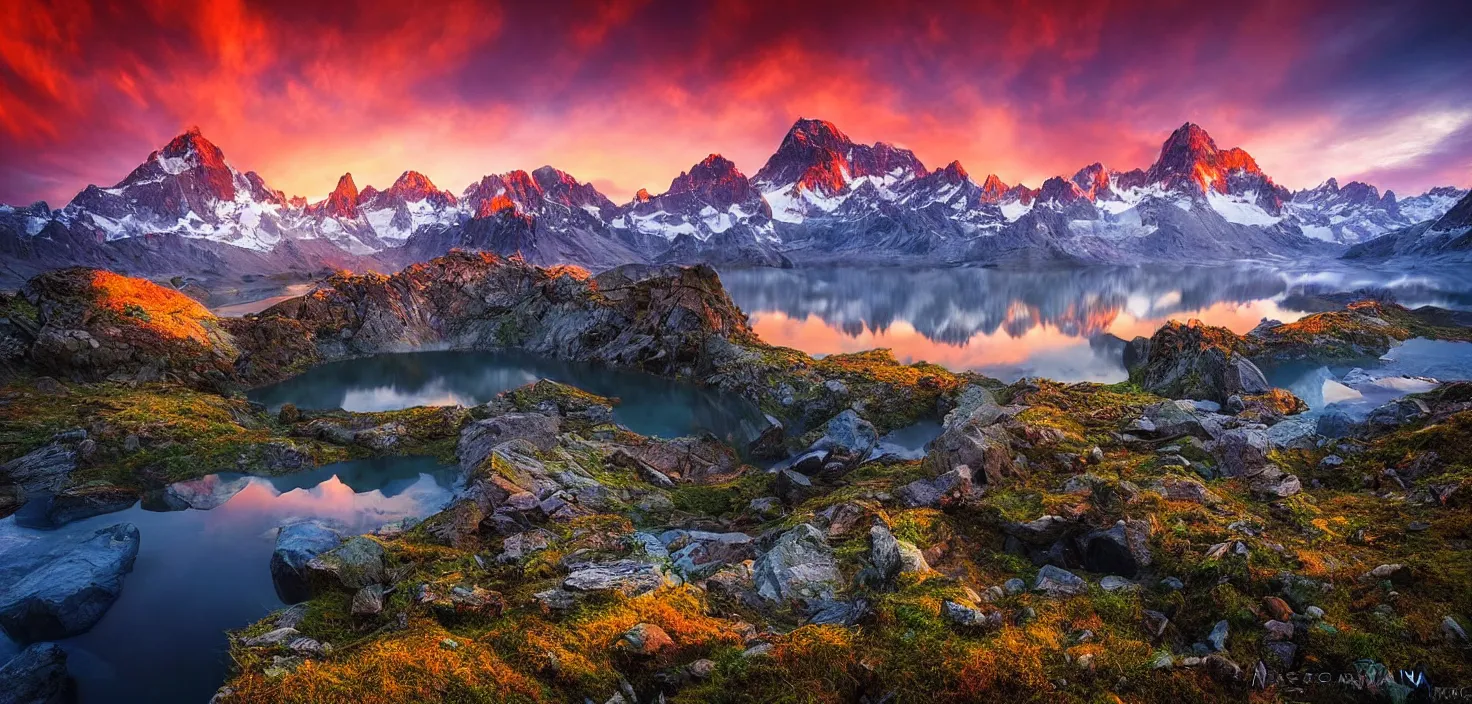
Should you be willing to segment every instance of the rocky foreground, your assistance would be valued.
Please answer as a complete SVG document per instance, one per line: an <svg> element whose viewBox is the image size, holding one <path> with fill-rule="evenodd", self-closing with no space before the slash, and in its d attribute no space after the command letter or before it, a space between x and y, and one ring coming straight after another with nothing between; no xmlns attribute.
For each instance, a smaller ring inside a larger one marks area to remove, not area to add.
<svg viewBox="0 0 1472 704"><path fill-rule="evenodd" d="M0 511L13 512L29 495L54 495L43 519L55 525L144 502L183 502L177 482L216 472L282 473L358 456L431 453L461 466L467 486L449 507L412 528L348 537L306 522L283 529L270 570L290 608L231 636L237 670L217 702L620 701L1098 701L1277 701L1382 700L1416 694L1396 672L1420 668L1434 684L1472 681L1466 629L1472 608L1468 471L1472 466L1472 385L1455 383L1394 402L1361 422L1322 427L1297 420L1303 402L1268 385L1253 360L1357 358L1416 335L1466 340L1470 332L1442 313L1368 302L1242 335L1180 323L1126 345L1133 381L1110 386L1029 380L1010 385L929 365L900 365L884 351L819 359L758 341L710 269L615 270L598 276L457 252L390 277L338 275L307 295L245 319L217 319L180 293L84 268L45 273L0 306L7 316L0 330ZM735 391L761 404L773 423L753 446L733 449L712 438L644 439L611 423L611 401L544 380L472 409L267 414L235 393L337 358L426 347L513 349L633 368ZM125 583L128 526L93 539L117 558L70 580L0 583L0 624L32 646L5 667L6 678L27 683L13 701L48 701L66 688L64 653L43 642L90 626ZM875 454L879 434L927 418L943 419L944 430L918 462ZM1333 674L1305 686L1302 672Z"/></svg>

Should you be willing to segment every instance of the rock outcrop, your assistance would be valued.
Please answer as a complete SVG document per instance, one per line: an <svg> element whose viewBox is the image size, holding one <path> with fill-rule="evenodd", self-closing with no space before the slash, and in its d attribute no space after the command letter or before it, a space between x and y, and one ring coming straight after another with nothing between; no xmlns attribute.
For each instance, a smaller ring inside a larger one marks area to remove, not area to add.
<svg viewBox="0 0 1472 704"><path fill-rule="evenodd" d="M1145 390L1171 398L1207 400L1224 405L1231 396L1243 396L1267 393L1271 388L1262 373L1248 357L1248 349L1239 336L1224 328L1215 328L1193 320L1183 325L1171 320L1150 339L1149 354L1144 364L1133 372Z"/></svg>
<svg viewBox="0 0 1472 704"><path fill-rule="evenodd" d="M0 626L13 638L23 643L64 638L85 632L98 622L120 595L125 575L131 571L139 548L140 538L138 528L131 524L118 524L98 531L79 543L64 546L54 552L17 558L0 571L0 581L7 585L0 589Z"/></svg>
<svg viewBox="0 0 1472 704"><path fill-rule="evenodd" d="M0 666L0 683L5 684L0 690L0 704L68 704L75 701L75 684L67 668L67 654L61 647L53 643L38 643L29 646Z"/></svg>

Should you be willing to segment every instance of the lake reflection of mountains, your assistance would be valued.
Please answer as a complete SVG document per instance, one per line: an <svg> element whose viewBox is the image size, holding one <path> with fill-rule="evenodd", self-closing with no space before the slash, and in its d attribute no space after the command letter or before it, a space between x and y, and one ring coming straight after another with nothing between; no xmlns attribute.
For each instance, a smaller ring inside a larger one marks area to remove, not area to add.
<svg viewBox="0 0 1472 704"><path fill-rule="evenodd" d="M991 335L1001 330L1013 338L1044 325L1070 337L1089 338L1107 331L1122 313L1142 321L1186 317L1221 303L1236 304L1279 298L1284 309L1309 311L1326 309L1322 296L1353 290L1368 295L1386 295L1410 306L1470 304L1463 284L1438 278L1391 277L1367 271L1285 273L1261 267L1171 267L1151 266L1024 270L959 267L944 269L741 269L722 272L722 281L735 302L748 314L780 313L793 320L812 316L852 337L885 332L897 322L905 322L930 341L961 346L978 334Z"/></svg>
<svg viewBox="0 0 1472 704"><path fill-rule="evenodd" d="M928 269L832 269L800 270L751 269L722 272L722 279L737 304L748 313L779 312L791 318L814 316L852 336L886 331L894 323L904 321L930 340L960 346L979 333L990 335L1000 330L1015 338L1043 324L1072 337L1091 337L1107 330L1123 311L1141 319L1158 319L1199 310L1221 302L1246 302L1279 296L1289 288L1284 276L1264 269L1183 268L1169 269L1131 267L1022 271L976 268Z"/></svg>

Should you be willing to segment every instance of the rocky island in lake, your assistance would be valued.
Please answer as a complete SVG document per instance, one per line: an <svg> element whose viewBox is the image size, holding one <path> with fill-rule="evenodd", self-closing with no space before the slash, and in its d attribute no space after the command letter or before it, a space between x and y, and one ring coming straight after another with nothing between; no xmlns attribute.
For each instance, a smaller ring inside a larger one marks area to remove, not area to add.
<svg viewBox="0 0 1472 704"><path fill-rule="evenodd" d="M901 364L887 349L817 357L763 342L710 267L619 267L599 274L458 250L391 275L341 273L256 314L224 319L172 288L95 269L54 269L0 300L0 515L0 623L13 647L3 666L4 702L56 702L129 675L98 673L96 652L128 634L87 642L129 598L199 574L168 559L201 529L158 521L220 515L219 532L253 506L275 507L230 540L256 546L234 581L193 597L211 602L244 599L251 615L219 630L189 689L134 689L163 701L192 695L211 702L654 701L1088 701L1399 700L1417 693L1393 673L1412 664L1435 682L1472 681L1468 473L1472 465L1472 383L1430 383L1359 414L1315 412L1294 392L1270 384L1276 364L1330 364L1382 355L1406 340L1472 341L1465 318L1451 311L1366 299L1241 334L1196 321L1166 324L1151 336L1119 341L1129 378L1116 384L997 379L926 363ZM553 379L521 380L478 402L360 411L289 402L292 386L273 386L272 405L255 401L261 389L325 367L429 349L558 359L597 385L605 374L627 374L724 395L710 404L726 422L693 421L657 436L629 429L662 410L658 400L624 403ZM160 600L140 627L167 638L200 613ZM1352 679L1287 696L1282 679L1296 672L1356 673Z"/></svg>

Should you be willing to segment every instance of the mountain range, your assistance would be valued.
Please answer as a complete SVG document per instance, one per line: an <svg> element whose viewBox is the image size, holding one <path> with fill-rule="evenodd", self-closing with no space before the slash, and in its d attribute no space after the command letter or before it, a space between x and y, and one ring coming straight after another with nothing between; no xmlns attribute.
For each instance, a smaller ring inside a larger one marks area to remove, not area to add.
<svg viewBox="0 0 1472 704"><path fill-rule="evenodd" d="M239 172L197 128L180 134L112 187L89 186L63 207L0 205L0 279L14 281L52 267L83 263L132 274L226 278L339 268L391 270L459 248L518 255L535 264L575 264L598 270L626 263L706 263L778 266L812 263L1116 263L1291 258L1345 255L1361 259L1468 252L1469 193L1449 186L1404 199L1365 183L1329 181L1296 193L1277 184L1240 148L1220 149L1203 128L1189 122L1169 135L1151 166L1123 171L1095 163L1032 187L1006 184L994 174L975 180L958 161L929 170L911 151L882 142L858 144L827 120L799 119L753 178L721 155L713 153L678 176L658 195L641 189L628 203L616 204L590 184L552 167L488 175L456 194L409 170L388 187L360 186L346 173L320 203L285 195L252 171Z"/></svg>

